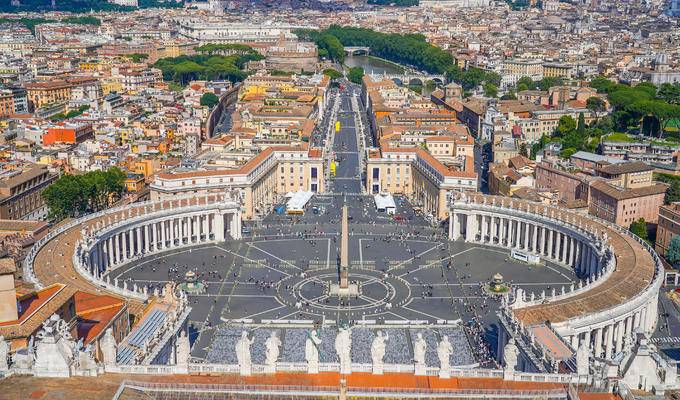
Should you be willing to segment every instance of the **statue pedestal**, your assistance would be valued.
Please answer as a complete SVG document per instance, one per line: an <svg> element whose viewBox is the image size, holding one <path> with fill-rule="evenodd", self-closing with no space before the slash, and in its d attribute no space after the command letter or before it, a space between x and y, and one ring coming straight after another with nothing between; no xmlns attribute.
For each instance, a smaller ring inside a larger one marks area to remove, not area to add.
<svg viewBox="0 0 680 400"><path fill-rule="evenodd" d="M450 368L441 368L439 372L439 378L445 379L449 379L451 377L451 373Z"/></svg>
<svg viewBox="0 0 680 400"><path fill-rule="evenodd" d="M415 370L414 374L417 376L426 376L427 374L426 369L426 365L424 364L416 364L415 366Z"/></svg>
<svg viewBox="0 0 680 400"><path fill-rule="evenodd" d="M348 375L352 373L351 363L341 363L340 366L340 374L344 375Z"/></svg>
<svg viewBox="0 0 680 400"><path fill-rule="evenodd" d="M359 286L355 283L347 284L347 287L344 287L340 284L335 283L330 285L330 295L337 297L350 297L359 295Z"/></svg>
<svg viewBox="0 0 680 400"><path fill-rule="evenodd" d="M240 365L239 368L239 372L241 376L251 376L252 374L252 369L250 365Z"/></svg>
<svg viewBox="0 0 680 400"><path fill-rule="evenodd" d="M372 374L377 375L382 375L383 373L383 367L385 367L381 364L377 365L374 364L372 367Z"/></svg>
<svg viewBox="0 0 680 400"><path fill-rule="evenodd" d="M308 362L308 368L307 373L310 374L318 374L319 372L319 367L318 363Z"/></svg>
<svg viewBox="0 0 680 400"><path fill-rule="evenodd" d="M276 365L274 364L265 364L264 367L264 373L269 374L274 374L276 371Z"/></svg>

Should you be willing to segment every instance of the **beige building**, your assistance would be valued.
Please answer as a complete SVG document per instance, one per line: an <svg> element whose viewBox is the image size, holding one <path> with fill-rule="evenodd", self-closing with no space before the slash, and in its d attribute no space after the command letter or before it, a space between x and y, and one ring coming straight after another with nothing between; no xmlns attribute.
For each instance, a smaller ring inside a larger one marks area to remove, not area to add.
<svg viewBox="0 0 680 400"><path fill-rule="evenodd" d="M659 209L663 203L667 186L662 184L655 184L642 187L622 188L601 180L591 183L589 197L589 213L598 217L626 228L633 222L642 218L648 223L654 224L658 221Z"/></svg>
<svg viewBox="0 0 680 400"><path fill-rule="evenodd" d="M317 193L325 190L323 157L321 149L316 148L308 149L304 147L283 146L279 147L270 147L255 155L242 154L240 159L221 159L216 163L210 163L201 168L189 171L174 170L157 174L150 187L152 200L162 199L191 194L199 196L210 193L223 193L227 190L239 190L241 199L243 218L249 219L266 214L277 204L281 197L289 192L306 191Z"/></svg>
<svg viewBox="0 0 680 400"><path fill-rule="evenodd" d="M415 207L420 209L425 215L430 214L439 219L448 217L447 200L453 191L476 191L478 186L477 175L474 170L473 158L463 157L460 164L447 166L435 158L432 154L420 147L403 147L376 149L370 151L367 163L366 188L368 192L373 194L387 192L394 194L402 194L408 197Z"/></svg>
<svg viewBox="0 0 680 400"><path fill-rule="evenodd" d="M64 81L52 81L48 82L41 82L27 83L26 85L27 95L29 103L29 108L33 107L33 108L38 109L45 105L70 100L71 96L72 85L68 82Z"/></svg>

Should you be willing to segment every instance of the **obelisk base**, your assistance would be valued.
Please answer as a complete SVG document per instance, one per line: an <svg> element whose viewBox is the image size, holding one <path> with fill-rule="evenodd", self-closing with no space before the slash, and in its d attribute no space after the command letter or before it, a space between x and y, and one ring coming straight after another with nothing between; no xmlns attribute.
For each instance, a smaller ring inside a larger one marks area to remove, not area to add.
<svg viewBox="0 0 680 400"><path fill-rule="evenodd" d="M349 283L346 288L337 283L332 283L330 287L330 295L337 297L349 297L358 296L359 292L359 286L355 283Z"/></svg>

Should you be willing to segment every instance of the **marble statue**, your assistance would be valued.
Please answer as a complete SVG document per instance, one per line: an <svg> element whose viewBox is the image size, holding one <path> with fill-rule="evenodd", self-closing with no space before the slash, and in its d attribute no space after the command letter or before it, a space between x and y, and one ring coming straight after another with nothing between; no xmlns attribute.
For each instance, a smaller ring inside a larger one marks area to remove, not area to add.
<svg viewBox="0 0 680 400"><path fill-rule="evenodd" d="M351 351L351 332L350 328L341 328L337 335L335 339L335 349L339 359L340 365L340 374L347 374L351 373L351 359L350 355Z"/></svg>
<svg viewBox="0 0 680 400"><path fill-rule="evenodd" d="M70 377L71 371L71 366L74 364L75 344L68 330L68 326L64 320L60 318L57 314L53 314L50 318L43 322L43 326L36 336L37 342L35 362L33 366L34 374L39 377Z"/></svg>
<svg viewBox="0 0 680 400"><path fill-rule="evenodd" d="M248 339L248 331L243 331L240 338L237 342L235 347L235 351L240 369L240 375L247 376L251 375L252 368L252 364L250 351L250 347L255 339Z"/></svg>
<svg viewBox="0 0 680 400"><path fill-rule="evenodd" d="M383 334L382 330L378 330L374 339L371 345L371 350L372 364L373 374L381 375L383 371L384 364L383 359L385 355L386 351L386 342L389 338L388 334Z"/></svg>
<svg viewBox="0 0 680 400"><path fill-rule="evenodd" d="M117 346L116 341L113 335L113 328L108 328L105 333L103 337L100 341L100 347L103 359L103 363L107 366L112 366L116 364L117 350Z"/></svg>
<svg viewBox="0 0 680 400"><path fill-rule="evenodd" d="M9 352L9 344L5 341L3 336L0 336L0 372L7 372L9 368L8 362L7 359Z"/></svg>
<svg viewBox="0 0 680 400"><path fill-rule="evenodd" d="M415 341L413 346L415 366L415 375L425 375L426 371L425 356L427 345L425 341L421 332L418 332L417 337Z"/></svg>
<svg viewBox="0 0 680 400"><path fill-rule="evenodd" d="M308 373L312 373L315 374L319 372L319 345L321 344L321 340L318 336L317 330L312 330L308 335L305 345L305 359L308 364Z"/></svg>
<svg viewBox="0 0 680 400"><path fill-rule="evenodd" d="M266 340L265 344L266 350L266 360L265 362L266 366L265 371L268 373L274 373L276 368L275 369L276 362L279 356L280 351L280 347L282 344L281 340L278 337L276 331L272 331L270 337Z"/></svg>
<svg viewBox="0 0 680 400"><path fill-rule="evenodd" d="M504 369L505 371L514 372L516 368L518 359L518 351L517 347L513 338L511 338L505 346L503 351Z"/></svg>
<svg viewBox="0 0 680 400"><path fill-rule="evenodd" d="M81 342L78 347L75 353L74 358L76 362L76 368L79 372L80 375L93 376L97 376L97 364L95 360L94 354L94 350L91 344L87 346L83 347Z"/></svg>
<svg viewBox="0 0 680 400"><path fill-rule="evenodd" d="M190 356L190 347L191 347L189 338L185 331L186 330L182 330L180 335L177 339L176 344L176 364L179 366L187 366L189 362Z"/></svg>
<svg viewBox="0 0 680 400"><path fill-rule="evenodd" d="M439 374L440 378L450 378L451 371L450 360L450 355L452 354L453 350L452 346L449 340L447 335L444 335L439 343L437 347L437 353L440 363L440 370Z"/></svg>

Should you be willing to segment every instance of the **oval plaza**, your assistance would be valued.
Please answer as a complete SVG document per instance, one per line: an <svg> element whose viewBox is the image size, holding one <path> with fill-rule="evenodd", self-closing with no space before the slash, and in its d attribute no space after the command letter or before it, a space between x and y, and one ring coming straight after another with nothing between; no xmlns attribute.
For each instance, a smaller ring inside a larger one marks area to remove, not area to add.
<svg viewBox="0 0 680 400"><path fill-rule="evenodd" d="M162 373L228 373L246 377L274 373L407 374L439 377L485 377L511 381L598 385L605 388L612 367L625 374L657 324L657 295L663 279L661 262L653 249L637 238L608 223L542 204L476 194L458 194L449 199L448 233L414 217L406 226L370 214L372 197L315 196L310 203L331 211L302 221L273 216L252 230L242 228L238 192L146 202L109 210L66 224L38 242L26 260L32 279L42 287L58 282L125 298L140 320L122 340L100 343L104 372L149 373L151 368ZM666 375L650 372L658 385L672 385L669 366L658 361ZM400 211L409 205L398 200Z"/></svg>

